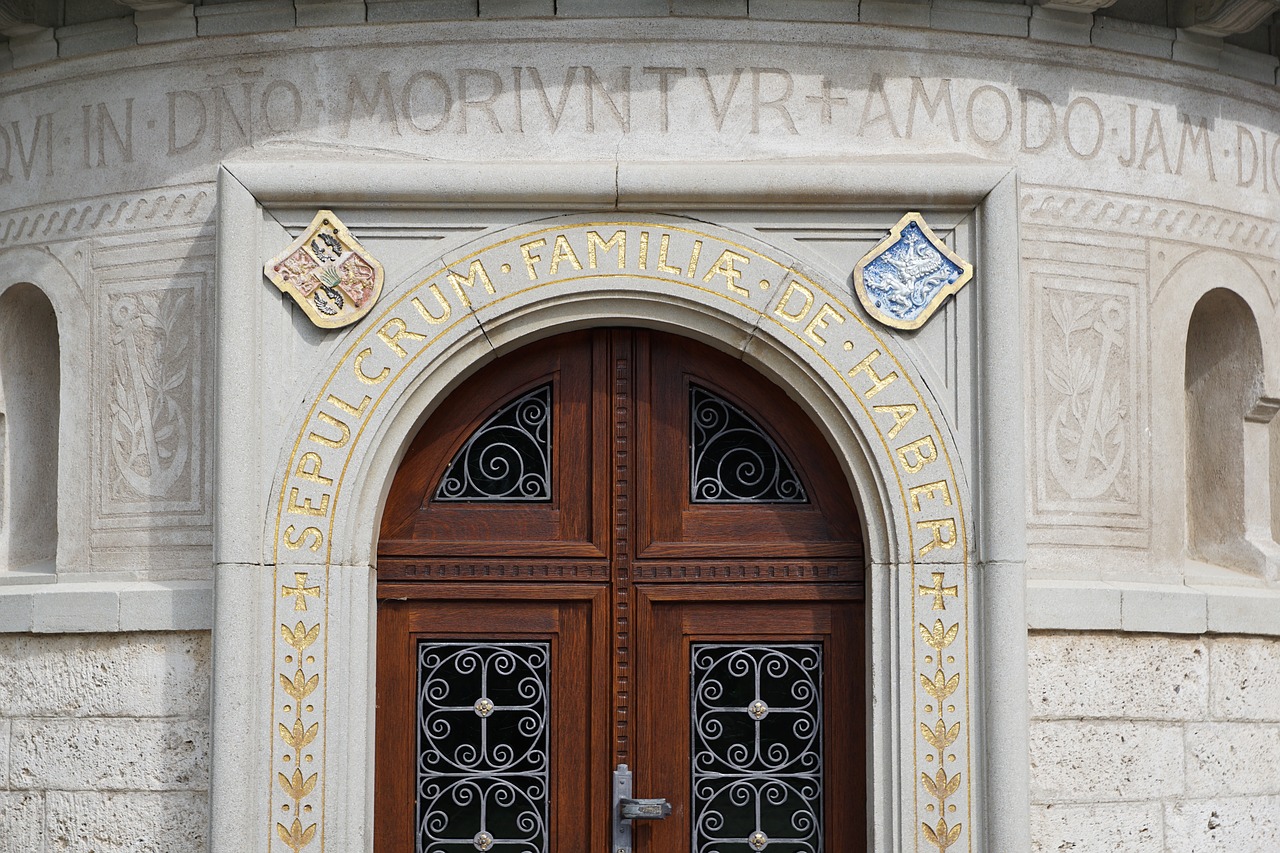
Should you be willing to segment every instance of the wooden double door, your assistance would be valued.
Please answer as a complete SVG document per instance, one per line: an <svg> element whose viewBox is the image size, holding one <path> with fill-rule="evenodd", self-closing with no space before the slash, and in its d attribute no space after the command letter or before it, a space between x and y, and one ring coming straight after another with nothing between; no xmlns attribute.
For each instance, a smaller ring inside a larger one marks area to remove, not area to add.
<svg viewBox="0 0 1280 853"><path fill-rule="evenodd" d="M841 469L823 437L787 394L735 359L684 338L643 330L597 329L551 337L499 359L464 381L430 417L409 449L389 493L379 542L375 839L378 853L753 853L856 853L866 847L863 566L859 519Z"/></svg>

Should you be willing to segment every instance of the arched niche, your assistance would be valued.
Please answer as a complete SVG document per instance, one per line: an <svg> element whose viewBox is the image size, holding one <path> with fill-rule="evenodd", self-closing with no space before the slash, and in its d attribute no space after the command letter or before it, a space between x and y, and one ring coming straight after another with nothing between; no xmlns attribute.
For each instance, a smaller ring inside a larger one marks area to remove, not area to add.
<svg viewBox="0 0 1280 853"><path fill-rule="evenodd" d="M56 563L58 530L58 448L60 413L60 353L57 316L49 299L37 286L22 282L0 293L0 568L51 571Z"/></svg>
<svg viewBox="0 0 1280 853"><path fill-rule="evenodd" d="M1266 425L1275 413L1264 397L1264 356L1257 320L1246 301L1230 289L1218 288L1206 292L1195 305L1188 323L1184 378L1185 395L1187 487L1187 547L1192 559L1268 576L1276 571L1271 528L1269 442Z"/></svg>

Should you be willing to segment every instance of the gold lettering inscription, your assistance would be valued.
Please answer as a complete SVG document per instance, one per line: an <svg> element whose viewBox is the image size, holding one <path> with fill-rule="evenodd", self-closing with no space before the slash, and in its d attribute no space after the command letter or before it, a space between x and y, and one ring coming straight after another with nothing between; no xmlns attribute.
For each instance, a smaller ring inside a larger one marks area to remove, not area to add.
<svg viewBox="0 0 1280 853"><path fill-rule="evenodd" d="M464 306L470 307L472 303L462 285L473 290L477 282L481 283L487 293L494 295L496 291L481 261L477 259L471 262L468 275L464 276L449 270L447 277Z"/></svg>
<svg viewBox="0 0 1280 853"><path fill-rule="evenodd" d="M326 515L331 495L322 492L319 508L312 505L311 497L303 498L300 505L298 501L301 491L296 487L292 487L290 493L288 511L294 514L303 514L317 516Z"/></svg>
<svg viewBox="0 0 1280 853"><path fill-rule="evenodd" d="M864 373L873 383L870 389L866 391L864 396L868 398L873 397L899 377L895 370L882 377L877 374L873 367L874 361L882 354L877 348L848 371L847 376L851 379L860 373Z"/></svg>
<svg viewBox="0 0 1280 853"><path fill-rule="evenodd" d="M701 240L695 240L692 250L690 259L686 269L688 278L694 279L703 244Z"/></svg>
<svg viewBox="0 0 1280 853"><path fill-rule="evenodd" d="M649 243L649 231L641 231L639 238L639 268L642 270L647 270Z"/></svg>
<svg viewBox="0 0 1280 853"><path fill-rule="evenodd" d="M331 485L333 480L321 474L322 458L317 452L305 452L300 459L296 473L301 478L323 485Z"/></svg>
<svg viewBox="0 0 1280 853"><path fill-rule="evenodd" d="M793 278L775 309L775 315L793 323L798 323L808 314L814 302L814 294ZM799 311L791 312L787 310L793 294L799 294L803 301L803 305Z"/></svg>
<svg viewBox="0 0 1280 853"><path fill-rule="evenodd" d="M556 276L560 264L566 260L576 271L581 271L583 267L565 235L558 235L555 240L550 266L549 275Z"/></svg>
<svg viewBox="0 0 1280 853"><path fill-rule="evenodd" d="M350 437L350 426L324 411L319 411L318 419L338 429L341 437L334 439L330 439L314 431L309 434L308 439L324 446L337 449L343 447L348 441Z"/></svg>
<svg viewBox="0 0 1280 853"><path fill-rule="evenodd" d="M656 270L663 273L678 276L683 274L683 270L678 267L668 265L667 261L670 239L670 234L662 234L660 240L659 255Z"/></svg>
<svg viewBox="0 0 1280 853"><path fill-rule="evenodd" d="M918 407L914 404L909 403L900 405L878 405L873 407L876 412L890 414L894 419L894 425L887 434L887 438L892 439L896 437L918 411Z"/></svg>
<svg viewBox="0 0 1280 853"><path fill-rule="evenodd" d="M332 394L327 397L327 402L335 406L341 410L354 417L358 418L362 416L367 406L371 400L370 396L365 396L359 405L354 407L335 395Z"/></svg>
<svg viewBox="0 0 1280 853"><path fill-rule="evenodd" d="M538 275L535 266L536 263L541 260L541 255L533 254L533 250L542 247L546 245L546 240L541 238L521 245L520 248L528 274L530 281L537 281Z"/></svg>
<svg viewBox="0 0 1280 853"><path fill-rule="evenodd" d="M405 321L399 318L391 318L376 334L379 339L401 358L406 358L409 352L398 342L402 337L411 340L424 340L426 336L408 330Z"/></svg>
<svg viewBox="0 0 1280 853"><path fill-rule="evenodd" d="M897 452L899 459L905 470L911 473L919 472L924 466L937 458L937 451L932 436L927 436L898 448Z"/></svg>
<svg viewBox="0 0 1280 853"><path fill-rule="evenodd" d="M824 303L818 310L814 317L804 330L805 334L819 346L825 346L826 341L818 332L827 328L828 319L834 320L838 323L844 323L846 319L828 303Z"/></svg>
<svg viewBox="0 0 1280 853"><path fill-rule="evenodd" d="M748 257L726 249L705 274L702 280L709 284L716 275L724 276L727 289L748 297L751 291L736 283L743 273L734 266L735 262L745 266L749 264Z"/></svg>
<svg viewBox="0 0 1280 853"><path fill-rule="evenodd" d="M910 499L916 511L921 511L920 496L931 499L940 499L944 505L953 505L947 481L937 481L935 482L909 488Z"/></svg>
<svg viewBox="0 0 1280 853"><path fill-rule="evenodd" d="M931 539L920 548L919 555L923 556L936 547L947 549L953 548L957 542L955 522L950 518L917 522L917 527L931 530Z"/></svg>
<svg viewBox="0 0 1280 853"><path fill-rule="evenodd" d="M419 297L413 297L411 302L426 322L433 325L445 322L451 315L451 304L443 295L437 284L431 284L428 289L434 295L442 310L441 315L434 315L422 302Z"/></svg>
<svg viewBox="0 0 1280 853"><path fill-rule="evenodd" d="M318 551L323 542L323 532L315 527L307 527L295 536L296 527L290 524L284 531L285 546L291 550L298 550L306 544L305 540L310 537L312 541L308 548L314 552Z"/></svg>
<svg viewBox="0 0 1280 853"><path fill-rule="evenodd" d="M618 252L617 265L619 270L624 270L626 249L626 231L618 230L606 243L595 230L587 233L588 254L588 264L591 269L597 269L597 251L605 254L616 248Z"/></svg>
<svg viewBox="0 0 1280 853"><path fill-rule="evenodd" d="M390 369L384 366L377 376L371 376L364 372L362 365L365 359L372 354L372 348L366 348L355 356L354 363L354 371L357 377L366 384L374 385L379 384L387 379L390 373Z"/></svg>

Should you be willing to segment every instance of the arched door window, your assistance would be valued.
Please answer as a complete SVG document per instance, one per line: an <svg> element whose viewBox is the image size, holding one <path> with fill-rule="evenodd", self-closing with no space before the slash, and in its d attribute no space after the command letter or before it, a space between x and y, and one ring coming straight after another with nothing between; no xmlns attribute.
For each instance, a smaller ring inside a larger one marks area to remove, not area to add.
<svg viewBox="0 0 1280 853"><path fill-rule="evenodd" d="M381 528L378 571L377 850L381 853L492 850L562 853L619 848L621 829L634 853L722 850L858 851L866 838L862 526L841 469L825 440L786 394L733 358L688 340L660 333L618 329L575 332L528 346L480 370L439 407L415 438L392 485ZM624 783L635 797L665 798L673 809L667 818L619 822L615 795Z"/></svg>

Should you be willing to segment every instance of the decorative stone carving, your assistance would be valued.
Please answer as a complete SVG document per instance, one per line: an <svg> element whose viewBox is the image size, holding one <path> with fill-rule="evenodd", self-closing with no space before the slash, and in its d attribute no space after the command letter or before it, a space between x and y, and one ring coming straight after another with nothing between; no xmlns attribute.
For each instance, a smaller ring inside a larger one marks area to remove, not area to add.
<svg viewBox="0 0 1280 853"><path fill-rule="evenodd" d="M1271 0L1180 0L1175 7L1175 18L1178 25L1194 32L1217 36L1224 36L1248 32L1276 13L1280 4Z"/></svg>
<svg viewBox="0 0 1280 853"><path fill-rule="evenodd" d="M34 0L0 0L0 33L11 38L37 33L46 28L36 21L35 7Z"/></svg>
<svg viewBox="0 0 1280 853"><path fill-rule="evenodd" d="M172 258L172 247L165 240L103 239L93 253L94 274L99 286L94 331L93 383L101 390L93 397L95 455L91 524L95 559L102 565L121 558L136 561L144 549L184 548L206 542L209 535L209 461L204 423L207 401L208 341L203 319L212 257L199 254L200 241L186 258ZM165 536L156 536L157 526L173 531ZM205 559L191 551L192 559Z"/></svg>
<svg viewBox="0 0 1280 853"><path fill-rule="evenodd" d="M1100 9L1112 6L1117 0L1049 0L1036 4L1049 9L1087 14L1091 14Z"/></svg>
<svg viewBox="0 0 1280 853"><path fill-rule="evenodd" d="M190 390L189 328L192 299L188 291L117 294L110 301L111 339L114 363L110 402L111 492L146 498L165 498L176 482L186 474L190 450L191 397Z"/></svg>
<svg viewBox="0 0 1280 853"><path fill-rule="evenodd" d="M1058 526L1088 524L1100 528L1146 528L1144 453L1138 439L1136 420L1145 409L1136 360L1141 347L1135 282L1125 283L1130 274L1117 267L1115 283L1063 277L1060 272L1040 284L1036 307L1034 372L1028 385L1035 397L1036 437L1033 519L1039 525Z"/></svg>

